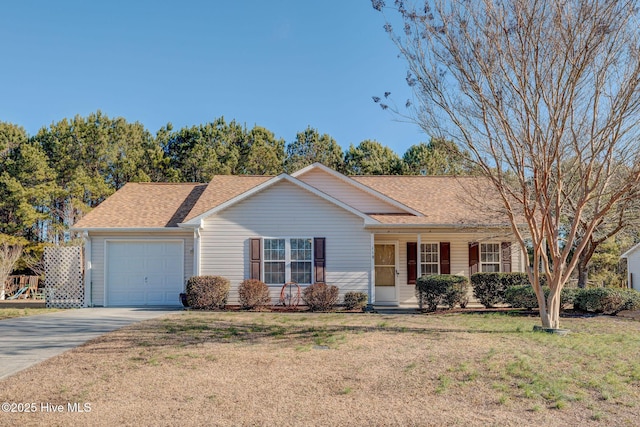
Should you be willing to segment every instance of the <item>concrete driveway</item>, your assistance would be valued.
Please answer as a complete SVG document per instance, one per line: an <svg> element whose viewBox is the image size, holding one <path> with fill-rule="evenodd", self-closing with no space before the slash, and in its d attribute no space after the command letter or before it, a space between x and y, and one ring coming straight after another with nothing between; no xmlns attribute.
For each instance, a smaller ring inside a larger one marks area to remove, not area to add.
<svg viewBox="0 0 640 427"><path fill-rule="evenodd" d="M26 368L78 346L92 339L104 334L139 321L150 319L181 310L180 306L169 308L95 308L73 309L46 314L0 320L0 380L16 373Z"/></svg>

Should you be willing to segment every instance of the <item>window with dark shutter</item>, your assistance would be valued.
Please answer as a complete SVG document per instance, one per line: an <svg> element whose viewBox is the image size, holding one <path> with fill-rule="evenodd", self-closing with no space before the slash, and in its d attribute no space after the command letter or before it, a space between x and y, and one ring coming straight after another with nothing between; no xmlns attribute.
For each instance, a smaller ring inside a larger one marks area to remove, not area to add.
<svg viewBox="0 0 640 427"><path fill-rule="evenodd" d="M501 272L512 272L511 247L511 242L501 242Z"/></svg>
<svg viewBox="0 0 640 427"><path fill-rule="evenodd" d="M450 274L450 242L440 242L440 274Z"/></svg>
<svg viewBox="0 0 640 427"><path fill-rule="evenodd" d="M417 242L407 242L407 284L411 285L415 285L417 282Z"/></svg>
<svg viewBox="0 0 640 427"><path fill-rule="evenodd" d="M250 266L249 270L250 278L253 279L261 280L261 257L262 239L258 238L251 238L249 244L250 242Z"/></svg>
<svg viewBox="0 0 640 427"><path fill-rule="evenodd" d="M314 238L314 278L316 283L325 283L326 259L326 238Z"/></svg>
<svg viewBox="0 0 640 427"><path fill-rule="evenodd" d="M479 272L479 245L477 242L469 243L469 274L471 275Z"/></svg>

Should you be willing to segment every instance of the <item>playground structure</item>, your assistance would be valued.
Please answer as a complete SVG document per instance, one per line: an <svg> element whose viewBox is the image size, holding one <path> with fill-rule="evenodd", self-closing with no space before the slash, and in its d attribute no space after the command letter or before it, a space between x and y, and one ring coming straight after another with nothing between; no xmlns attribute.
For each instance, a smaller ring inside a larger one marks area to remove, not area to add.
<svg viewBox="0 0 640 427"><path fill-rule="evenodd" d="M39 287L40 283L40 279L39 276L9 276L5 284L5 300L28 299L44 299L44 288Z"/></svg>

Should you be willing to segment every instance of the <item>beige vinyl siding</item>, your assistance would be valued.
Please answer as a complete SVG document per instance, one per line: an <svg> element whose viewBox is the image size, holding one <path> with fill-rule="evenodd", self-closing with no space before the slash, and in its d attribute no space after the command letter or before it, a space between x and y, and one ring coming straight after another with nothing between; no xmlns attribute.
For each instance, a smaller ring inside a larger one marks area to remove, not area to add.
<svg viewBox="0 0 640 427"><path fill-rule="evenodd" d="M363 219L289 182L282 181L205 219L201 237L201 274L221 275L231 280L230 304L238 304L237 287L241 281L249 277L249 239L259 237L263 238L326 237L326 283L339 286L341 297L348 291L367 292L371 266L370 233L363 228ZM278 302L280 287L271 287L274 304Z"/></svg>
<svg viewBox="0 0 640 427"><path fill-rule="evenodd" d="M94 306L103 306L105 293L105 240L173 240L175 239L184 241L184 273L185 283L193 274L193 232L187 230L183 233L172 232L168 233L157 232L143 233L138 232L134 233L107 233L103 232L97 233L90 233L91 241L91 270L86 274L90 274L91 290L91 299L90 303Z"/></svg>
<svg viewBox="0 0 640 427"><path fill-rule="evenodd" d="M364 213L406 213L406 211L400 209L364 191L359 189L328 173L319 169L314 169L298 177L298 179L343 202Z"/></svg>
<svg viewBox="0 0 640 427"><path fill-rule="evenodd" d="M451 231L446 232L420 233L422 243L431 243L450 242L450 258L451 274L469 276L468 243L476 241L487 242L497 242L510 241L504 235L498 236L486 233ZM394 234L375 234L375 243L392 242L398 242L399 248L399 304L418 304L415 295L415 285L407 285L407 242L418 242L418 233ZM512 258L512 271L524 271L523 258L518 246L515 242L511 244ZM420 258L417 263L420 264Z"/></svg>

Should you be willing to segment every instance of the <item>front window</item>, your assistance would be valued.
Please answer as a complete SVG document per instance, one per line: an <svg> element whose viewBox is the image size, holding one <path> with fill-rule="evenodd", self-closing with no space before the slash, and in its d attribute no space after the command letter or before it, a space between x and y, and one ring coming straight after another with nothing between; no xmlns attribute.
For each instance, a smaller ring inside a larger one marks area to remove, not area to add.
<svg viewBox="0 0 640 427"><path fill-rule="evenodd" d="M266 283L285 283L286 260L285 253L285 239L264 239L264 275Z"/></svg>
<svg viewBox="0 0 640 427"><path fill-rule="evenodd" d="M291 281L294 281L298 283L311 283L312 271L312 248L311 239L301 239L298 238L290 240L291 277Z"/></svg>
<svg viewBox="0 0 640 427"><path fill-rule="evenodd" d="M312 238L292 238L290 239L264 239L264 273L265 283L270 284L283 284L286 282L293 281L302 284L312 284Z"/></svg>
<svg viewBox="0 0 640 427"><path fill-rule="evenodd" d="M500 272L500 243L484 243L480 245L480 260L481 272Z"/></svg>
<svg viewBox="0 0 640 427"><path fill-rule="evenodd" d="M428 243L424 244L421 244L421 276L428 275L435 275L439 274L439 244L435 243Z"/></svg>

